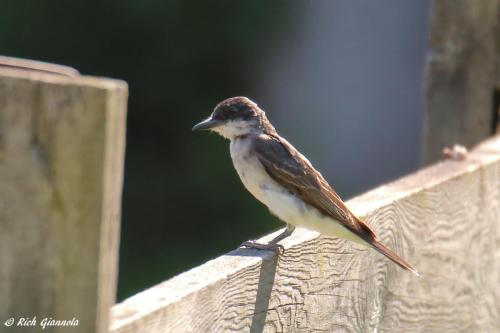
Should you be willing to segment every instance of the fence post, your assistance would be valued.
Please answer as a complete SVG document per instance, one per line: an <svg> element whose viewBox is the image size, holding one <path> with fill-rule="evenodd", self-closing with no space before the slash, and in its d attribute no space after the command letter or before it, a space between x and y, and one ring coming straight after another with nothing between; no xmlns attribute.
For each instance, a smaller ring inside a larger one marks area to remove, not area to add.
<svg viewBox="0 0 500 333"><path fill-rule="evenodd" d="M108 332L109 307L115 302L119 236L119 223L124 151L127 86L123 81L77 76L65 76L16 69L0 68L0 322L2 328L6 319L15 318L15 327L20 318L36 318L36 326L22 331L40 331L40 323L45 317L57 320L78 320L78 327L51 327L50 332Z"/></svg>
<svg viewBox="0 0 500 333"><path fill-rule="evenodd" d="M482 1L471 1L465 0L453 1L432 0L430 6L429 44L430 49L427 61L426 109L424 121L423 163L429 164L440 159L442 148L457 143L470 147L483 140L494 132L498 118L494 100L498 93L500 78L500 63L498 55L500 51L500 0Z"/></svg>

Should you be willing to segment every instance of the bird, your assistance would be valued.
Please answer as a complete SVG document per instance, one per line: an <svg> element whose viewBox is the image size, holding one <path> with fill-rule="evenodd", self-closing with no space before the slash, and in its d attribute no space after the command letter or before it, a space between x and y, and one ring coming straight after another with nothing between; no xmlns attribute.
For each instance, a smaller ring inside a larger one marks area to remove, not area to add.
<svg viewBox="0 0 500 333"><path fill-rule="evenodd" d="M275 128L268 119L264 111L254 102L246 97L239 96L226 99L217 104L210 116L193 127L192 131L212 131L230 140L230 154L235 169L246 189L259 201L269 208L271 213L287 224L285 230L266 244L250 241L244 242L241 246L265 250L283 249L279 242L292 234L297 226L316 231L324 235L338 237L371 247L404 269L419 275L417 270L394 252L380 242L370 227L352 213L334 189L312 165L309 160L286 140L278 134Z"/></svg>

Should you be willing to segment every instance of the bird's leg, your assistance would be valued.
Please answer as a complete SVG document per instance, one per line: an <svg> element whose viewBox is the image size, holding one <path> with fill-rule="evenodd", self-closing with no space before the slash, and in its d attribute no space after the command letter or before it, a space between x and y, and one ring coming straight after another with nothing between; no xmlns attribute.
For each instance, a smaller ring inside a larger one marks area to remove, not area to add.
<svg viewBox="0 0 500 333"><path fill-rule="evenodd" d="M269 244L275 244L287 237L289 237L293 232L295 230L295 226L291 225L292 224L287 224L286 229L281 233L270 241Z"/></svg>
<svg viewBox="0 0 500 333"><path fill-rule="evenodd" d="M267 250L278 251L283 254L284 250L284 249L282 245L276 243L291 235L295 229L295 226L291 225L292 224L287 224L287 226L285 230L266 244L258 243L254 241L247 241L241 244L240 247L253 248L263 250Z"/></svg>

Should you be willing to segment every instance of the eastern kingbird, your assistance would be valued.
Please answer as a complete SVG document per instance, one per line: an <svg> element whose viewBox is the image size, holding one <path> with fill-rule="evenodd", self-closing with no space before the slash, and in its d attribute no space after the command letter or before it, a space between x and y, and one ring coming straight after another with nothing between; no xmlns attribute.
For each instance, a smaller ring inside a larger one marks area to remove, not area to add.
<svg viewBox="0 0 500 333"><path fill-rule="evenodd" d="M251 194L269 208L271 212L287 224L286 229L267 244L261 244L254 242L246 242L241 245L248 247L277 250L282 247L276 243L292 234L296 226L302 226L329 236L336 236L372 247L401 267L418 275L417 270L377 240L375 233L350 211L339 196L323 177L300 152L279 135L262 110L253 102L245 97L233 97L223 101L216 106L210 117L194 126L192 130L211 130L230 140L230 153L235 168L244 185Z"/></svg>

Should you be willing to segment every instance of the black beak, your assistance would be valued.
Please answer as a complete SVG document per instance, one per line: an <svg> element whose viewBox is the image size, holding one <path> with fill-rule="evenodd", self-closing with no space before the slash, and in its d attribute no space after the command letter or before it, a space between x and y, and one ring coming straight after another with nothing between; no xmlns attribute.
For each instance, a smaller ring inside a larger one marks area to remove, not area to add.
<svg viewBox="0 0 500 333"><path fill-rule="evenodd" d="M219 121L211 119L213 118L209 118L195 125L192 129L194 131L204 130L208 130L218 126L222 123Z"/></svg>

